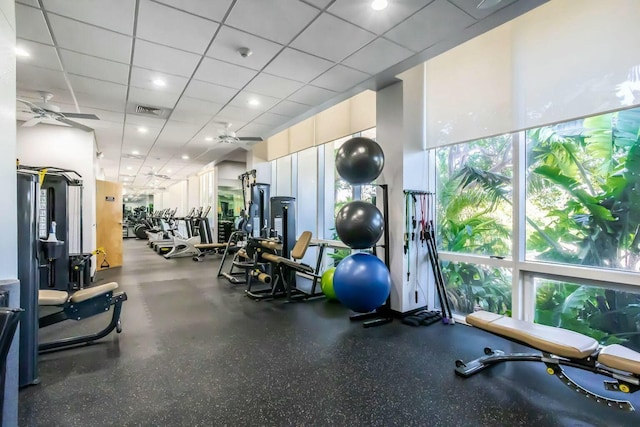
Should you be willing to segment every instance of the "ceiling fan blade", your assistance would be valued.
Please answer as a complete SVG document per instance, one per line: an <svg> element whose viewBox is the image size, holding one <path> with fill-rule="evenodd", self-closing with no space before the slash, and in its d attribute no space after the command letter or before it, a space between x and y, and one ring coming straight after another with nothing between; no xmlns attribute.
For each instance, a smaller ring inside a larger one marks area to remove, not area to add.
<svg viewBox="0 0 640 427"><path fill-rule="evenodd" d="M100 120L99 117L94 114L89 114L65 112L58 113L61 114L67 118L84 119L96 120Z"/></svg>
<svg viewBox="0 0 640 427"><path fill-rule="evenodd" d="M155 177L166 180L170 180L171 178L169 176L165 175L155 175Z"/></svg>
<svg viewBox="0 0 640 427"><path fill-rule="evenodd" d="M16 100L21 103L27 106L31 109L40 110L42 110L43 109L39 107L33 103L32 102L17 98Z"/></svg>
<svg viewBox="0 0 640 427"><path fill-rule="evenodd" d="M60 122L81 130L88 132L90 132L94 131L94 129L74 121L66 119L67 118L61 117L57 117L56 120Z"/></svg>
<svg viewBox="0 0 640 427"><path fill-rule="evenodd" d="M263 138L261 137L238 137L236 138L240 141L248 141L259 142L263 141Z"/></svg>
<svg viewBox="0 0 640 427"><path fill-rule="evenodd" d="M43 118L39 117L35 117L37 118L33 118L27 121L22 124L22 127L31 127L41 122Z"/></svg>

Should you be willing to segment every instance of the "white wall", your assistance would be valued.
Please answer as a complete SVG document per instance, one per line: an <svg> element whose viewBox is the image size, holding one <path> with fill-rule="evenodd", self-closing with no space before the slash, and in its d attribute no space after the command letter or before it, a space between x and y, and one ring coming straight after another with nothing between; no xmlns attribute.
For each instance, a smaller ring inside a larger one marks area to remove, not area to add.
<svg viewBox="0 0 640 427"><path fill-rule="evenodd" d="M189 209L187 204L188 200L188 184L186 180L177 183L168 188L163 201L163 208L176 209L177 207L176 216L183 216L187 214Z"/></svg>
<svg viewBox="0 0 640 427"><path fill-rule="evenodd" d="M17 278L17 238L16 223L17 219L16 208L16 167L15 163L16 153L16 132L15 128L16 118L16 71L15 66L16 62L14 49L15 45L15 23L14 2L5 0L1 3L0 26L0 58L2 71L0 75L0 128L2 136L0 140L0 146L2 154L0 158L0 205L0 236L0 279Z"/></svg>
<svg viewBox="0 0 640 427"><path fill-rule="evenodd" d="M75 170L83 177L83 251L92 252L96 247L96 232L95 165L94 134L67 127L40 124L32 127L21 127L22 122L18 122L17 133L17 157L21 164L32 166L49 166Z"/></svg>
<svg viewBox="0 0 640 427"><path fill-rule="evenodd" d="M188 210L195 206L200 206L200 177L196 175L191 177L187 181L187 189L188 193L187 198L187 202Z"/></svg>
<svg viewBox="0 0 640 427"><path fill-rule="evenodd" d="M0 5L0 131L1 136L0 141L0 192L0 219L0 236L0 280L17 278L17 206L15 161L16 155L16 133L15 129L16 117L16 95L15 20L15 4L13 0L1 0ZM16 334L7 360L4 399L3 421L6 426L17 425L18 403L18 386L17 382L18 362L18 334ZM12 306L19 306L19 291L11 291Z"/></svg>

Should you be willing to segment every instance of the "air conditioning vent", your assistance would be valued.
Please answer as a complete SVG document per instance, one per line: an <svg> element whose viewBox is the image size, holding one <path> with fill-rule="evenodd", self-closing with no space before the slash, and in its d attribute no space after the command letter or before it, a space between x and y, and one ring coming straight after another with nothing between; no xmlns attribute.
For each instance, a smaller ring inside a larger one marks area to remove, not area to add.
<svg viewBox="0 0 640 427"><path fill-rule="evenodd" d="M122 157L128 159L144 159L145 157L141 155L127 154L123 154Z"/></svg>
<svg viewBox="0 0 640 427"><path fill-rule="evenodd" d="M162 108L152 107L153 106L136 105L135 110L136 113L141 114L151 115L155 116L162 117L164 112Z"/></svg>

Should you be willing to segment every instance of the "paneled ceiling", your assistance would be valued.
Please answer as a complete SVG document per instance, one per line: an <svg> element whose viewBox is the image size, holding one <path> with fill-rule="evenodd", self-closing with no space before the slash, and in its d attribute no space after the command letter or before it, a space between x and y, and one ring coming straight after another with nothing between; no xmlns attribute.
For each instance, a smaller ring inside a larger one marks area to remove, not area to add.
<svg viewBox="0 0 640 427"><path fill-rule="evenodd" d="M416 65L409 60L483 22L487 29L500 24L499 9L516 6L516 0L503 0L492 8L481 10L476 7L481 0L390 0L387 9L374 11L369 0L17 0L17 46L29 52L29 57L18 57L17 72L18 97L38 102L38 90L53 93L52 102L64 111L96 114L101 120L77 120L94 128L106 179L124 181L137 188L149 185L149 170L179 180L191 175L207 164L230 154L236 147L209 141L223 129L219 122L230 122L239 136L266 136L320 105L329 105L346 91L367 87L379 74L399 64ZM157 106L169 112L164 118L135 114L135 105ZM31 118L19 104L18 120ZM247 46L253 54L243 58L237 51Z"/></svg>

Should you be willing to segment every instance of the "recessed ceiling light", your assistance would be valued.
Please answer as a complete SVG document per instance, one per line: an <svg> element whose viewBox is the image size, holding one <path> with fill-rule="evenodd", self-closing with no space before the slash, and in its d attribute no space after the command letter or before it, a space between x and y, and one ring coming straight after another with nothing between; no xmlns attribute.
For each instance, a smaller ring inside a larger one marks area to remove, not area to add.
<svg viewBox="0 0 640 427"><path fill-rule="evenodd" d="M17 57L31 57L30 52L29 53L26 49L19 47L15 47L15 53Z"/></svg>
<svg viewBox="0 0 640 427"><path fill-rule="evenodd" d="M256 106L260 105L260 103L258 99L253 98L248 101L248 104L251 106Z"/></svg>
<svg viewBox="0 0 640 427"><path fill-rule="evenodd" d="M133 155L138 155L140 154L139 151L135 150L134 150L130 153Z"/></svg>
<svg viewBox="0 0 640 427"><path fill-rule="evenodd" d="M126 169L128 170L132 170L132 167L131 166L127 166Z"/></svg>
<svg viewBox="0 0 640 427"><path fill-rule="evenodd" d="M168 168L167 173L171 173L172 171L173 170L169 169Z"/></svg>
<svg viewBox="0 0 640 427"><path fill-rule="evenodd" d="M141 133L146 133L148 132L148 128L144 127L140 126L142 127L138 127L138 132Z"/></svg>
<svg viewBox="0 0 640 427"><path fill-rule="evenodd" d="M373 0L373 2L371 4L372 9L373 9L377 11L387 8L388 4L388 0Z"/></svg>
<svg viewBox="0 0 640 427"><path fill-rule="evenodd" d="M205 141L211 142L212 140L213 142L213 137L209 136L207 136L206 138L205 136Z"/></svg>
<svg viewBox="0 0 640 427"><path fill-rule="evenodd" d="M189 158L189 156L187 155L182 155L182 159L184 160L188 160Z"/></svg>
<svg viewBox="0 0 640 427"><path fill-rule="evenodd" d="M163 79L157 78L152 81L155 86L160 87L164 87L166 86L166 82Z"/></svg>

